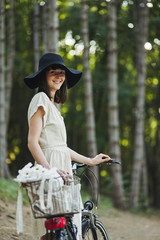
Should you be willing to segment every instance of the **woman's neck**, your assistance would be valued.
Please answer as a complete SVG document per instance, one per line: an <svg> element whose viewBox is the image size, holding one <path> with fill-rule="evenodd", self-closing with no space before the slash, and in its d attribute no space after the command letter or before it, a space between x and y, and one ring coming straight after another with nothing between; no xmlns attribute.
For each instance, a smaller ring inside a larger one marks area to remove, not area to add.
<svg viewBox="0 0 160 240"><path fill-rule="evenodd" d="M55 91L51 91L50 94L50 98L53 103L54 103L55 93Z"/></svg>

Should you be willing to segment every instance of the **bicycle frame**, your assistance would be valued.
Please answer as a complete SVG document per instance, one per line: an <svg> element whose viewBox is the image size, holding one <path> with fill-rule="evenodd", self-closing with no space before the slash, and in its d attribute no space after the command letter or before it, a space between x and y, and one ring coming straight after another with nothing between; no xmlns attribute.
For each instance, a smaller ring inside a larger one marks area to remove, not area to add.
<svg viewBox="0 0 160 240"><path fill-rule="evenodd" d="M104 239L108 239L109 240L109 237L107 231L103 225L103 223L98 220L96 215L92 213L93 205L92 201L88 201L84 203L84 208L82 211L82 237L84 240L86 236L89 229L91 229L92 233L92 236L94 240L98 240L97 229L101 229L100 230L103 235ZM49 226L51 227L46 227L47 231L47 239L45 240L51 240L54 238L49 239L48 236L48 229L49 231L50 229L52 236L54 231L55 236L54 240L77 240L77 227L73 224L72 219L73 215L71 216L71 215L66 217L59 217L60 220L62 220L63 224L61 223L57 223L57 221L54 221L54 217L52 223L55 222L55 224L50 224ZM73 173L75 174L78 168L86 166L85 164L74 164L73 167ZM119 163L112 159L111 158L112 163ZM64 225L64 218L65 218L66 221ZM97 200L98 202L98 197Z"/></svg>

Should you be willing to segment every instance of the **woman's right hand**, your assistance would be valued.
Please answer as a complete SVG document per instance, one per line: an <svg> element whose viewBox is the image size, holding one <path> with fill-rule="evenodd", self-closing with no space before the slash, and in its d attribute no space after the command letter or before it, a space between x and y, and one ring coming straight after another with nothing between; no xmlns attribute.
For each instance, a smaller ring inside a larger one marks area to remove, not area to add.
<svg viewBox="0 0 160 240"><path fill-rule="evenodd" d="M111 164L106 162L110 160L110 157L108 155L100 153L101 154L96 155L95 157L91 159L91 164L89 164L93 166L94 165L98 165L104 162L107 164Z"/></svg>

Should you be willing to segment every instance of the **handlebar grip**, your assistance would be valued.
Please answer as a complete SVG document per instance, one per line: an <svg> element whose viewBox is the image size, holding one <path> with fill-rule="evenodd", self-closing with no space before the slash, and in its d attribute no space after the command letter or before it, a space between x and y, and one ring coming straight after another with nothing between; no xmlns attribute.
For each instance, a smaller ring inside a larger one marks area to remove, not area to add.
<svg viewBox="0 0 160 240"><path fill-rule="evenodd" d="M116 164L120 164L118 165L122 164L120 162L115 160L116 159L111 159L108 161L105 162L107 163ZM105 158L106 157L102 158L105 159Z"/></svg>

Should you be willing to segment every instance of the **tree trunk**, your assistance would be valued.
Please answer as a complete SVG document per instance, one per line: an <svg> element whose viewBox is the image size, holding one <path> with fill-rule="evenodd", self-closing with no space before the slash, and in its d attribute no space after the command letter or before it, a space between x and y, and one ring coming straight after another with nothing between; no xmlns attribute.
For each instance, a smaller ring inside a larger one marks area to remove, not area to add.
<svg viewBox="0 0 160 240"><path fill-rule="evenodd" d="M48 18L49 16L48 29L48 52L51 52L58 53L58 46L59 30L59 25L58 16L57 5L57 1L55 0L48 0L48 9L49 13Z"/></svg>
<svg viewBox="0 0 160 240"><path fill-rule="evenodd" d="M110 151L110 156L118 161L121 161L121 156L119 142L119 126L118 105L118 98L117 94L118 90L117 81L117 35L116 31L117 25L117 1L115 0L111 0L113 1L109 2L109 6L108 13L109 11L108 20L108 37L109 35L108 44L108 62L107 60L108 68L108 76L109 84L108 99L109 121L109 131ZM118 208L123 208L124 204L124 202L122 176L121 166L114 165L113 167L112 165L113 183L114 205Z"/></svg>
<svg viewBox="0 0 160 240"><path fill-rule="evenodd" d="M159 161L160 157L160 147L159 149L160 143L160 83L159 81L158 86L156 100L156 106L157 111L156 115L157 123L157 127L155 139L155 145L153 149L154 155L154 157L149 159L149 167L151 174L152 181L152 185L153 199L153 206L157 208L160 208L160 200L159 202L160 196L160 165ZM160 73L158 73L157 78L160 79ZM160 58L160 52L159 54L159 60ZM158 68L160 67L158 66L157 66Z"/></svg>
<svg viewBox="0 0 160 240"><path fill-rule="evenodd" d="M7 154L6 137L6 126L5 109L6 105L4 104L6 103L5 100L5 23L5 5L4 0L1 0L0 3L0 12L1 10L0 19L0 178L5 178L9 177L9 172L8 167L6 161Z"/></svg>
<svg viewBox="0 0 160 240"><path fill-rule="evenodd" d="M34 6L34 23L33 27L34 31L33 30L34 46L34 68L35 72L38 70L39 56L40 58L39 53L39 5L38 0L36 0Z"/></svg>
<svg viewBox="0 0 160 240"><path fill-rule="evenodd" d="M132 176L131 189L129 205L132 209L133 208L138 206L138 201L140 186L140 177L142 169L143 157L144 157L143 153L144 145L144 113L145 91L146 69L146 52L144 48L144 44L146 43L148 34L148 13L147 0L140 0L142 1L135 0L134 5L135 3L135 14L136 18L135 20L136 42L136 59L137 79L137 83L138 87L137 92L137 98L136 111L135 122L136 126L135 131L135 137L134 156Z"/></svg>
<svg viewBox="0 0 160 240"><path fill-rule="evenodd" d="M45 5L43 7L43 26L42 30L43 34L42 33L43 40L42 38L43 44L43 53L47 53L47 38L48 26L47 28L48 24L47 25L48 21L48 5L46 2Z"/></svg>
<svg viewBox="0 0 160 240"><path fill-rule="evenodd" d="M9 119L10 111L10 102L12 89L13 75L14 58L15 54L15 35L14 18L14 0L10 0L9 5L10 3L10 6L8 10L8 54L7 58L8 62L7 67L6 87L5 88L6 92L5 96L6 106L6 131L7 133Z"/></svg>
<svg viewBox="0 0 160 240"><path fill-rule="evenodd" d="M86 0L81 0L81 27L82 37L84 45L83 60L83 73L85 88L85 105L86 113L87 133L87 137L88 153L91 158L97 154L96 138L94 113L93 102L92 83L90 70L89 63L89 43L88 30L88 26L87 7ZM98 189L98 184L95 178L91 174L91 179L93 186L94 191L93 196L93 200L95 203L97 199ZM97 166L95 166L91 168L95 175L96 175L97 179L99 179L99 170Z"/></svg>
<svg viewBox="0 0 160 240"><path fill-rule="evenodd" d="M146 208L148 205L148 181L147 168L146 155L144 149L143 150L143 156L142 161L143 159L142 166L142 187L143 197L142 202L143 200L143 206Z"/></svg>

